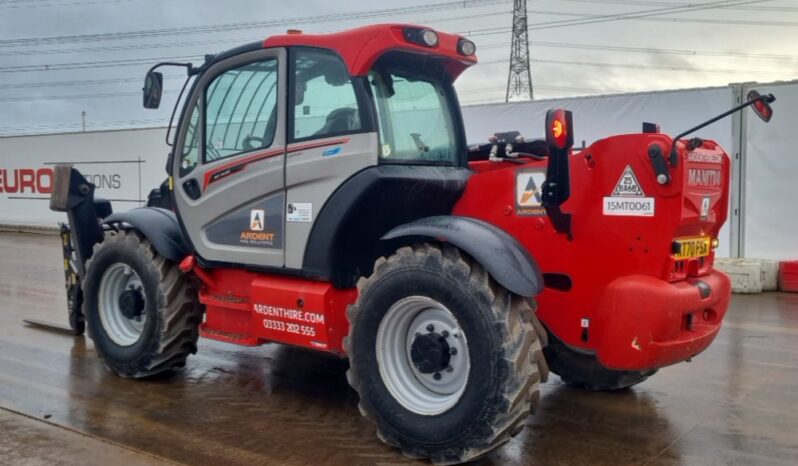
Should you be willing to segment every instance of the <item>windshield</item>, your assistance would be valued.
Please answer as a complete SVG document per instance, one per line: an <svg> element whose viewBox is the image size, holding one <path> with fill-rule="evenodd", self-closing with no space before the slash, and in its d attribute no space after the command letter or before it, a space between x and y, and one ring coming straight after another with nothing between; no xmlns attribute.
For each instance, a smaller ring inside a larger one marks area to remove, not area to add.
<svg viewBox="0 0 798 466"><path fill-rule="evenodd" d="M457 152L458 148L450 101L442 84L435 79L412 76L401 71L379 69L369 73L369 79L376 102L381 139L380 158L382 162L456 164L458 159Z"/></svg>

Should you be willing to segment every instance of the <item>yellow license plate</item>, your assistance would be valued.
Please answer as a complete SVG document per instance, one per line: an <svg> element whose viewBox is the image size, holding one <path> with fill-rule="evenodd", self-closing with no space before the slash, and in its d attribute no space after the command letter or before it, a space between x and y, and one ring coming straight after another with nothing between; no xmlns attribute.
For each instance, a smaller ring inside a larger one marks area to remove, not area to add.
<svg viewBox="0 0 798 466"><path fill-rule="evenodd" d="M694 238L686 238L676 239L675 242L679 244L679 252L672 254L673 258L678 260L701 257L708 256L711 249L711 237L696 237Z"/></svg>

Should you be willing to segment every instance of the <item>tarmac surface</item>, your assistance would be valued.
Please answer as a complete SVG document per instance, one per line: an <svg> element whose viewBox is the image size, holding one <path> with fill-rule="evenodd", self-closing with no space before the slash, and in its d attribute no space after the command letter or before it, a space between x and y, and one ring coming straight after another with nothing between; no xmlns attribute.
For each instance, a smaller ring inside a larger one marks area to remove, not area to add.
<svg viewBox="0 0 798 466"><path fill-rule="evenodd" d="M356 394L346 385L346 361L280 345L246 348L201 339L198 354L189 358L187 368L173 377L144 381L126 380L108 373L97 358L90 339L47 332L23 325L22 318L67 322L59 241L55 235L0 233L0 465L174 464L209 465L429 464L406 459L376 438L373 427L358 414ZM541 411L529 418L527 430L475 465L764 465L798 465L798 294L768 293L760 295L736 295L719 336L712 346L692 362L666 368L641 385L619 393L594 393L568 388L554 375L543 387Z"/></svg>

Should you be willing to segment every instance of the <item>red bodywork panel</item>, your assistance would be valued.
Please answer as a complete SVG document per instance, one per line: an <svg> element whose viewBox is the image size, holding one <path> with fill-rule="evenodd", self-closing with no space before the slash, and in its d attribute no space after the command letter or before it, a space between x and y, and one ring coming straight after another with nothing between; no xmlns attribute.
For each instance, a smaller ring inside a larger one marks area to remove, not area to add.
<svg viewBox="0 0 798 466"><path fill-rule="evenodd" d="M357 293L355 289L336 289L329 283L313 281L290 277L263 274L234 269L221 268L205 270L197 267L193 255L181 262L181 269L185 272L192 271L203 283L199 301L206 306L206 317L200 328L202 336L222 341L248 346L254 346L270 342L277 342L306 347L343 355L343 338L348 332L346 308L356 300Z"/></svg>
<svg viewBox="0 0 798 466"><path fill-rule="evenodd" d="M548 285L538 297L538 316L551 332L570 347L595 353L601 363L610 368L636 370L659 367L684 360L704 350L715 336L729 302L730 290L728 278L712 269L714 252L704 259L674 260L671 255L673 239L695 236L709 236L716 238L727 215L729 174L729 158L718 145L710 141L689 153L681 146L678 165L670 168L672 181L664 186L657 183L654 167L647 154L650 144L659 144L667 155L672 140L663 134L633 134L616 136L601 140L571 157L571 196L562 206L563 212L572 213L573 240L555 232L549 219L538 211L518 208L516 196L523 197L526 186L516 188L517 179L524 180L523 172L545 172L546 161L530 161L523 165L507 163L475 162L471 165L475 172L453 214L478 218L498 226L516 238L537 261L545 277ZM605 215L605 196L639 203L653 197L653 216L627 216ZM630 166L644 196L623 197L612 195L626 170ZM709 286L710 294L702 297L699 281ZM532 212L539 215L518 215Z"/></svg>
<svg viewBox="0 0 798 466"><path fill-rule="evenodd" d="M288 34L271 36L263 41L264 48L277 47L307 46L329 49L338 53L346 64L352 76L365 76L378 58L387 52L394 50L422 53L431 56L447 58L446 67L454 79L469 66L477 63L476 55L466 56L457 53L457 44L461 37L456 35L436 31L440 40L436 47L426 47L406 41L402 33L404 28L433 29L420 26L401 24L377 24L329 34Z"/></svg>

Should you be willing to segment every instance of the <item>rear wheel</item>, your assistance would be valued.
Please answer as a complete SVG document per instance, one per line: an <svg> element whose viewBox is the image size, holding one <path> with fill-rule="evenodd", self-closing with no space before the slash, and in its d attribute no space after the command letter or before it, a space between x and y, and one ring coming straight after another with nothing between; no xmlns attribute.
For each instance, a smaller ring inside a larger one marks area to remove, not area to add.
<svg viewBox="0 0 798 466"><path fill-rule="evenodd" d="M133 230L107 233L104 241L96 245L91 258L86 264L86 276L83 282L83 312L86 317L89 332L98 354L110 370L124 377L144 377L168 371L183 366L188 355L195 353L202 308L198 300L197 288L191 279L180 271L176 264L158 255L151 243Z"/></svg>
<svg viewBox="0 0 798 466"><path fill-rule="evenodd" d="M424 244L400 249L388 259L382 258L376 262L373 275L360 281L358 302L349 308L350 334L344 342L350 359L349 382L361 397L359 405L362 414L377 425L379 437L388 444L399 447L406 456L429 458L436 463L457 463L474 459L504 443L523 429L525 418L539 403L539 383L547 374L533 308L529 300L512 294L492 280L483 267L452 247Z"/></svg>
<svg viewBox="0 0 798 466"><path fill-rule="evenodd" d="M565 384L579 388L598 391L610 391L626 389L644 381L650 376L656 373L656 369L645 371L622 371L609 369L601 365L594 355L579 353L568 347L553 335L549 334L548 339L549 343L544 350L544 354L552 372L557 373Z"/></svg>

